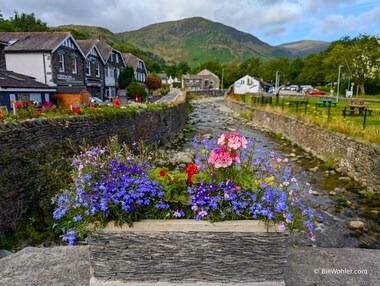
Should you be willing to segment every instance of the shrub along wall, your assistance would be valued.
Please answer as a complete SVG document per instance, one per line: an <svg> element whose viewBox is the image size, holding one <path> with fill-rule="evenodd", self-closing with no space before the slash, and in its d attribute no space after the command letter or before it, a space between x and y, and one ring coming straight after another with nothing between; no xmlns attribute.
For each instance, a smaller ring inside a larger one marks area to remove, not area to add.
<svg viewBox="0 0 380 286"><path fill-rule="evenodd" d="M344 173L365 185L372 188L375 192L380 192L380 145L370 143L336 132L286 116L268 112L261 110L253 110L253 120L257 128L283 135L286 138L322 160L327 161L333 160L335 166L340 167ZM250 107L242 103L225 99L226 105L237 112L250 111Z"/></svg>
<svg viewBox="0 0 380 286"><path fill-rule="evenodd" d="M105 143L109 137L117 135L120 141L130 145L137 140L143 140L145 144L153 144L159 140L165 142L171 139L184 127L186 119L186 107L184 103L173 107L155 110L140 110L135 114L124 114L108 118L99 118L87 116L75 116L67 118L52 118L28 120L21 122L14 122L0 123L0 237L10 230L14 230L22 217L28 217L32 220L31 215L39 212L46 217L50 215L44 207L48 206L52 195L65 185L69 177L70 158L82 143L97 145Z"/></svg>

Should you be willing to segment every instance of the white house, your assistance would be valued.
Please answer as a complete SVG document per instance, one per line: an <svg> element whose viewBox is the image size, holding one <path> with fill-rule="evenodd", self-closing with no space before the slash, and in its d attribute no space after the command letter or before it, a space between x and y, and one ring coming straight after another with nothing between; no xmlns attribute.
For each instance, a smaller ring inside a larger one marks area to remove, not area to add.
<svg viewBox="0 0 380 286"><path fill-rule="evenodd" d="M248 75L247 75L243 77L234 82L234 94L239 94L258 93L262 91L262 89L260 81Z"/></svg>

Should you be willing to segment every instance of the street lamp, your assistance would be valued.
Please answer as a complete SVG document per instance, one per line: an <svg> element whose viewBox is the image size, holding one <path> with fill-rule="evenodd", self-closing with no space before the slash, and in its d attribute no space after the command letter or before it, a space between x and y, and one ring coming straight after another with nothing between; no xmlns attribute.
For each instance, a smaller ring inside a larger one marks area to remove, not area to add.
<svg viewBox="0 0 380 286"><path fill-rule="evenodd" d="M223 88L223 82L224 72L224 68L222 68L222 72L221 85L220 89L222 90Z"/></svg>
<svg viewBox="0 0 380 286"><path fill-rule="evenodd" d="M279 71L276 71L276 82L275 84L276 92L279 87Z"/></svg>
<svg viewBox="0 0 380 286"><path fill-rule="evenodd" d="M340 81L340 76L341 68L345 66L341 65L340 64L338 71L338 75L337 90L337 102L338 100L339 95Z"/></svg>

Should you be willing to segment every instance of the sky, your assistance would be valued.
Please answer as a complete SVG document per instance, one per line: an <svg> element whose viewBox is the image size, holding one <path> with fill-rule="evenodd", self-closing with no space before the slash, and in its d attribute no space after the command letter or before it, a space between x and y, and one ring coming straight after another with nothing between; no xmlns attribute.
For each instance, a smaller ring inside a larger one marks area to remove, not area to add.
<svg viewBox="0 0 380 286"><path fill-rule="evenodd" d="M317 40L331 42L346 36L355 37L361 34L374 35L380 35L380 0L148 0L94 0L90 1L76 0L1 0L0 9L4 19L8 19L13 16L15 11L19 13L34 13L36 17L46 23L50 27L68 24L74 24L104 27L115 33L136 30L151 24L184 19L198 16L233 27L238 30L252 34L261 40L273 46L281 44L303 40Z"/></svg>

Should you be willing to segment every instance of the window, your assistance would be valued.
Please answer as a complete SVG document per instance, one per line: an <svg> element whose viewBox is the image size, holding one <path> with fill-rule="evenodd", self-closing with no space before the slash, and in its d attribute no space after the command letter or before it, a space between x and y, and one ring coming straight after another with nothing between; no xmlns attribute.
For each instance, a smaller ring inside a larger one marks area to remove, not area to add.
<svg viewBox="0 0 380 286"><path fill-rule="evenodd" d="M98 62L96 65L96 77L100 77L100 65Z"/></svg>
<svg viewBox="0 0 380 286"><path fill-rule="evenodd" d="M64 58L64 54L58 54L59 70L59 72L63 72L65 71Z"/></svg>
<svg viewBox="0 0 380 286"><path fill-rule="evenodd" d="M116 79L118 79L120 74L120 70L118 67L116 70Z"/></svg>
<svg viewBox="0 0 380 286"><path fill-rule="evenodd" d="M116 53L115 56L116 63L119 63L119 57Z"/></svg>
<svg viewBox="0 0 380 286"><path fill-rule="evenodd" d="M244 84L244 80L241 80L241 84L245 85Z"/></svg>
<svg viewBox="0 0 380 286"><path fill-rule="evenodd" d="M92 62L88 61L86 63L86 75L89 76L91 75L91 63Z"/></svg>
<svg viewBox="0 0 380 286"><path fill-rule="evenodd" d="M73 74L77 74L77 57L73 57L72 60L72 72Z"/></svg>

